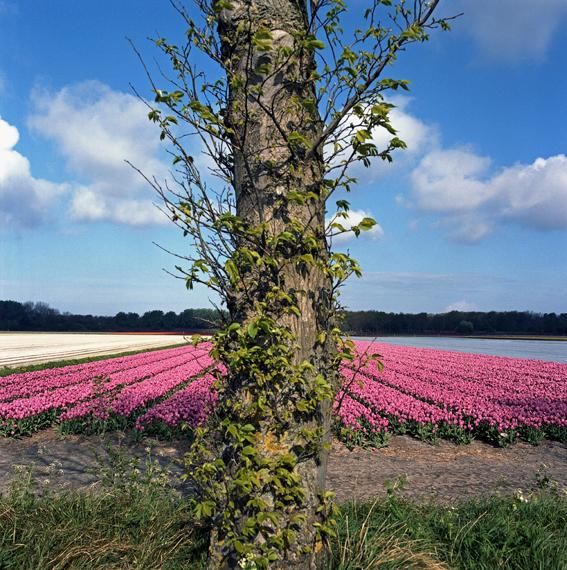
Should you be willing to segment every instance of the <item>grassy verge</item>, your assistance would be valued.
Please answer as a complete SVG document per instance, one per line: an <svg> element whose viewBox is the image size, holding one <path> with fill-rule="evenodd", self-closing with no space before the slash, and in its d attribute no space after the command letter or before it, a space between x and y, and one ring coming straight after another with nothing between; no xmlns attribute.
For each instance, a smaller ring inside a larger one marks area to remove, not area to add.
<svg viewBox="0 0 567 570"><path fill-rule="evenodd" d="M567 569L567 541L564 534L567 523L567 499L551 492L537 495L493 498L469 501L451 506L430 504L424 505L394 497L372 504L352 504L343 506L339 523L339 531L328 566L329 570L358 570L375 568L394 569L405 568L477 570L505 569L530 570L538 569L555 570Z"/></svg>
<svg viewBox="0 0 567 570"><path fill-rule="evenodd" d="M43 568L52 570L73 569L91 570L95 568L114 569L194 569L203 568L199 561L205 547L192 532L191 517L186 507L173 493L146 487L118 487L95 493L68 492L56 495L39 495L21 487L0 500L0 570L29 570Z"/></svg>
<svg viewBox="0 0 567 570"><path fill-rule="evenodd" d="M132 470L117 468L109 471L113 484L95 493L67 492L58 494L38 493L23 476L8 495L0 498L0 570L36 569L147 568L195 570L205 568L206 543L198 532L186 505L169 486L160 470ZM470 501L450 506L418 504L401 498L394 493L372 504L355 503L342 506L338 522L338 533L324 566L325 570L418 569L439 570L443 569L486 570L493 569L558 570L567 568L567 542L563 536L567 521L567 497L548 490L538 494Z"/></svg>
<svg viewBox="0 0 567 570"><path fill-rule="evenodd" d="M99 355L90 357L86 357L78 359L62 360L17 367L0 367L0 377L14 374L46 369L59 368L71 365L83 364L96 361L104 360L108 360L116 358L167 349L175 348L183 345L183 343L175 343L177 344L167 345L162 347L146 348L114 354Z"/></svg>

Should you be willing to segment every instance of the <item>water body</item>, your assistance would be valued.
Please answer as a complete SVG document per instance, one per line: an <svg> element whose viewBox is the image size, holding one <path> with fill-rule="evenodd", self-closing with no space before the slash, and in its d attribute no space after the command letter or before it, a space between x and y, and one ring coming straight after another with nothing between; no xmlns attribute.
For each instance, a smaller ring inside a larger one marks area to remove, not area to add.
<svg viewBox="0 0 567 570"><path fill-rule="evenodd" d="M375 339L370 337L352 337L358 340L375 341L419 348L427 348L490 355L541 360L567 363L567 341L544 341L493 339L480 339L445 337L379 337Z"/></svg>

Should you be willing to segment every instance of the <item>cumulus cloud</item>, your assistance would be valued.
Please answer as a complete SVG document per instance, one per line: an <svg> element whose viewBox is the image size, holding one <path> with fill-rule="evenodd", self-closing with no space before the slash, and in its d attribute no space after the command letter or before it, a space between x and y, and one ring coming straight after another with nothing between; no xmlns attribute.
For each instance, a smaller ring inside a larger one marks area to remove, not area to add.
<svg viewBox="0 0 567 570"><path fill-rule="evenodd" d="M410 163L428 148L435 144L438 138L436 126L427 124L409 112L408 107L411 101L411 97L399 96L391 97L388 102L394 105L389 114L391 124L397 132L396 136L405 142L408 147L404 150L397 150L394 154L394 160L392 164L373 157L370 167L366 167L360 162L354 163L350 170L351 175L368 182L391 172L393 168ZM372 137L371 141L379 151L385 150L394 136L385 129L378 127L372 131ZM350 138L360 127L359 120L351 115L346 119L344 128ZM338 164L351 156L342 151L334 158L333 162Z"/></svg>
<svg viewBox="0 0 567 570"><path fill-rule="evenodd" d="M538 158L530 165L519 164L503 170L489 181L501 198L501 215L506 218L517 220L532 227L543 229L567 229L567 157L563 154L546 158Z"/></svg>
<svg viewBox="0 0 567 570"><path fill-rule="evenodd" d="M481 0L468 1L460 0L455 8L455 13L463 10L464 14L456 26L461 26L464 33L471 35L485 54L495 60L511 62L543 58L554 36L567 20L567 0Z"/></svg>
<svg viewBox="0 0 567 570"><path fill-rule="evenodd" d="M567 229L567 156L561 155L536 159L532 164L518 164L492 172L490 159L466 149L439 149L426 154L411 175L414 197L418 208L441 215L439 225L445 229L450 237L462 241L476 242L489 234L497 223L512 222L540 230Z"/></svg>
<svg viewBox="0 0 567 570"><path fill-rule="evenodd" d="M392 126L397 130L397 136L407 144L407 148L403 153L407 155L415 155L421 153L426 148L430 147L437 139L437 133L436 129L433 125L429 125L410 113L407 109L411 101L411 98L402 96L391 97L390 102L396 106L390 111L390 115ZM379 149L385 148L391 139L391 135L384 129L376 129L373 133L373 141Z"/></svg>
<svg viewBox="0 0 567 570"><path fill-rule="evenodd" d="M419 207L426 210L441 212L460 212L469 210L478 206L491 197L492 189L484 185L478 178L486 172L491 162L489 158L480 156L463 149L453 149L447 150L439 149L426 154L411 175L415 189Z"/></svg>
<svg viewBox="0 0 567 570"><path fill-rule="evenodd" d="M137 226L144 226L159 223L166 223L168 219L150 200L124 199L106 196L101 192L97 192L91 187L81 187L74 193L70 209L72 217L78 220L99 221L110 221L116 223Z"/></svg>
<svg viewBox="0 0 567 570"><path fill-rule="evenodd" d="M467 243L476 243L492 233L500 225L510 223L518 224L538 230L567 229L567 158L563 155L535 159L530 165L521 163L497 169L490 158L466 147L444 148L437 128L422 121L408 111L410 98L397 96L394 102L398 106L391 111L392 124L408 144L408 150L399 154L400 161L410 172L411 194L397 195L394 200L402 207L412 207L435 216L434 225L451 240ZM387 171L388 166L375 160L369 170L358 164L352 173L367 182ZM373 136L373 142L380 148L385 148L391 135L378 128ZM354 239L354 234L348 233L337 237L334 241L339 244ZM381 237L384 233L378 226L371 237Z"/></svg>
<svg viewBox="0 0 567 570"><path fill-rule="evenodd" d="M327 225L335 221L340 224L346 229L349 230L361 223L364 218L374 218L370 212L363 210L350 210L346 218L336 216L336 214L327 219ZM361 232L360 238L369 238L375 240L380 239L384 236L384 232L381 226L377 223L369 230ZM347 231L347 232L336 235L332 239L334 245L342 245L356 239L355 233L351 231Z"/></svg>
<svg viewBox="0 0 567 570"><path fill-rule="evenodd" d="M160 158L159 133L155 125L148 121L146 105L135 96L115 91L98 81L90 81L63 88L59 92L36 91L33 96L35 110L28 122L30 128L41 135L54 141L65 160L66 166L81 183L72 196L70 210L72 216L77 220L98 221L108 221L132 225L143 225L168 222L166 218L152 203L152 192L145 180L125 162L129 161L142 169L146 175L163 180L167 175L167 166Z"/></svg>
<svg viewBox="0 0 567 570"><path fill-rule="evenodd" d="M22 226L31 227L42 223L48 218L50 209L62 195L68 192L70 188L68 184L57 184L40 178L36 178L32 175L29 160L19 152L14 149L19 140L19 132L17 128L0 118L0 228L6 228Z"/></svg>

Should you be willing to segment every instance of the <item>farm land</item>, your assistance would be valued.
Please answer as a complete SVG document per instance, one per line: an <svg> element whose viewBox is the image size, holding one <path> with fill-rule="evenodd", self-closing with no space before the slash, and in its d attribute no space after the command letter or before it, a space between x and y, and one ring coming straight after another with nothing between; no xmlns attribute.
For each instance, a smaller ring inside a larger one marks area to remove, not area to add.
<svg viewBox="0 0 567 570"><path fill-rule="evenodd" d="M335 434L326 481L341 506L338 543L333 543L331 556L340 560L348 545L340 546L350 532L365 533L365 524L378 524L387 543L376 545L377 552L390 552L392 540L419 556L433 552L456 568L498 567L503 560L516 560L519 567L561 567L566 554L561 534L565 501L561 498L566 487L566 364L357 342L358 358L343 365L344 389L335 399ZM15 561L43 567L56 558L95 561L100 567L119 556L126 566L146 556L146 567L159 567L165 558L185 568L194 555L196 537L186 531L188 515L176 497L185 491L179 477L192 430L203 423L215 407L214 367L207 344L175 347L52 368L13 373L0 377L0 462L0 528L13 529L0 536L0 545ZM86 527L104 549L81 543ZM159 528L160 541L140 542L139 537L153 534ZM39 546L26 554L19 545L31 542ZM418 548L410 537L428 537ZM378 352L384 369L371 356ZM342 527L354 523L354 531Z"/></svg>
<svg viewBox="0 0 567 570"><path fill-rule="evenodd" d="M132 334L114 333L110 334L84 333L32 333L24 332L10 333L0 332L0 375L4 368L11 367L36 365L36 366L55 361L72 361L76 359L95 358L103 358L113 354L122 354L168 347L187 343L187 339L182 335L158 333L144 333Z"/></svg>
<svg viewBox="0 0 567 570"><path fill-rule="evenodd" d="M536 443L543 439L565 442L567 438L567 364L412 348L375 343L357 342L358 360L343 364L344 388L335 399L336 436L349 446L383 446L392 435L406 435L432 442L442 439L467 444L475 438L501 447L520 441ZM190 345L59 368L12 374L0 378L0 434L7 437L27 435L55 425L64 433L88 434L127 429L172 437L191 430L202 424L214 406L216 398L212 373L215 366L208 353L211 346L205 343L195 347ZM383 367L374 359L366 359L371 354L379 354Z"/></svg>

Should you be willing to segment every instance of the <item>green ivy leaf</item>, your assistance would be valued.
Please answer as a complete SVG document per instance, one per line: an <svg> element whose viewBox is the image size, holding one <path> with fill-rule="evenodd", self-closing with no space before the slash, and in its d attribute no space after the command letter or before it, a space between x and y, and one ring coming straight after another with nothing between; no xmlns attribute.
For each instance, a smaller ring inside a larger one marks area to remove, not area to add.
<svg viewBox="0 0 567 570"><path fill-rule="evenodd" d="M376 220L373 219L369 217L365 217L358 225L359 229L363 231L367 231L371 229L377 224Z"/></svg>
<svg viewBox="0 0 567 570"><path fill-rule="evenodd" d="M255 322L253 322L249 324L247 328L247 332L248 336L254 339L257 335L258 331L258 324Z"/></svg>

